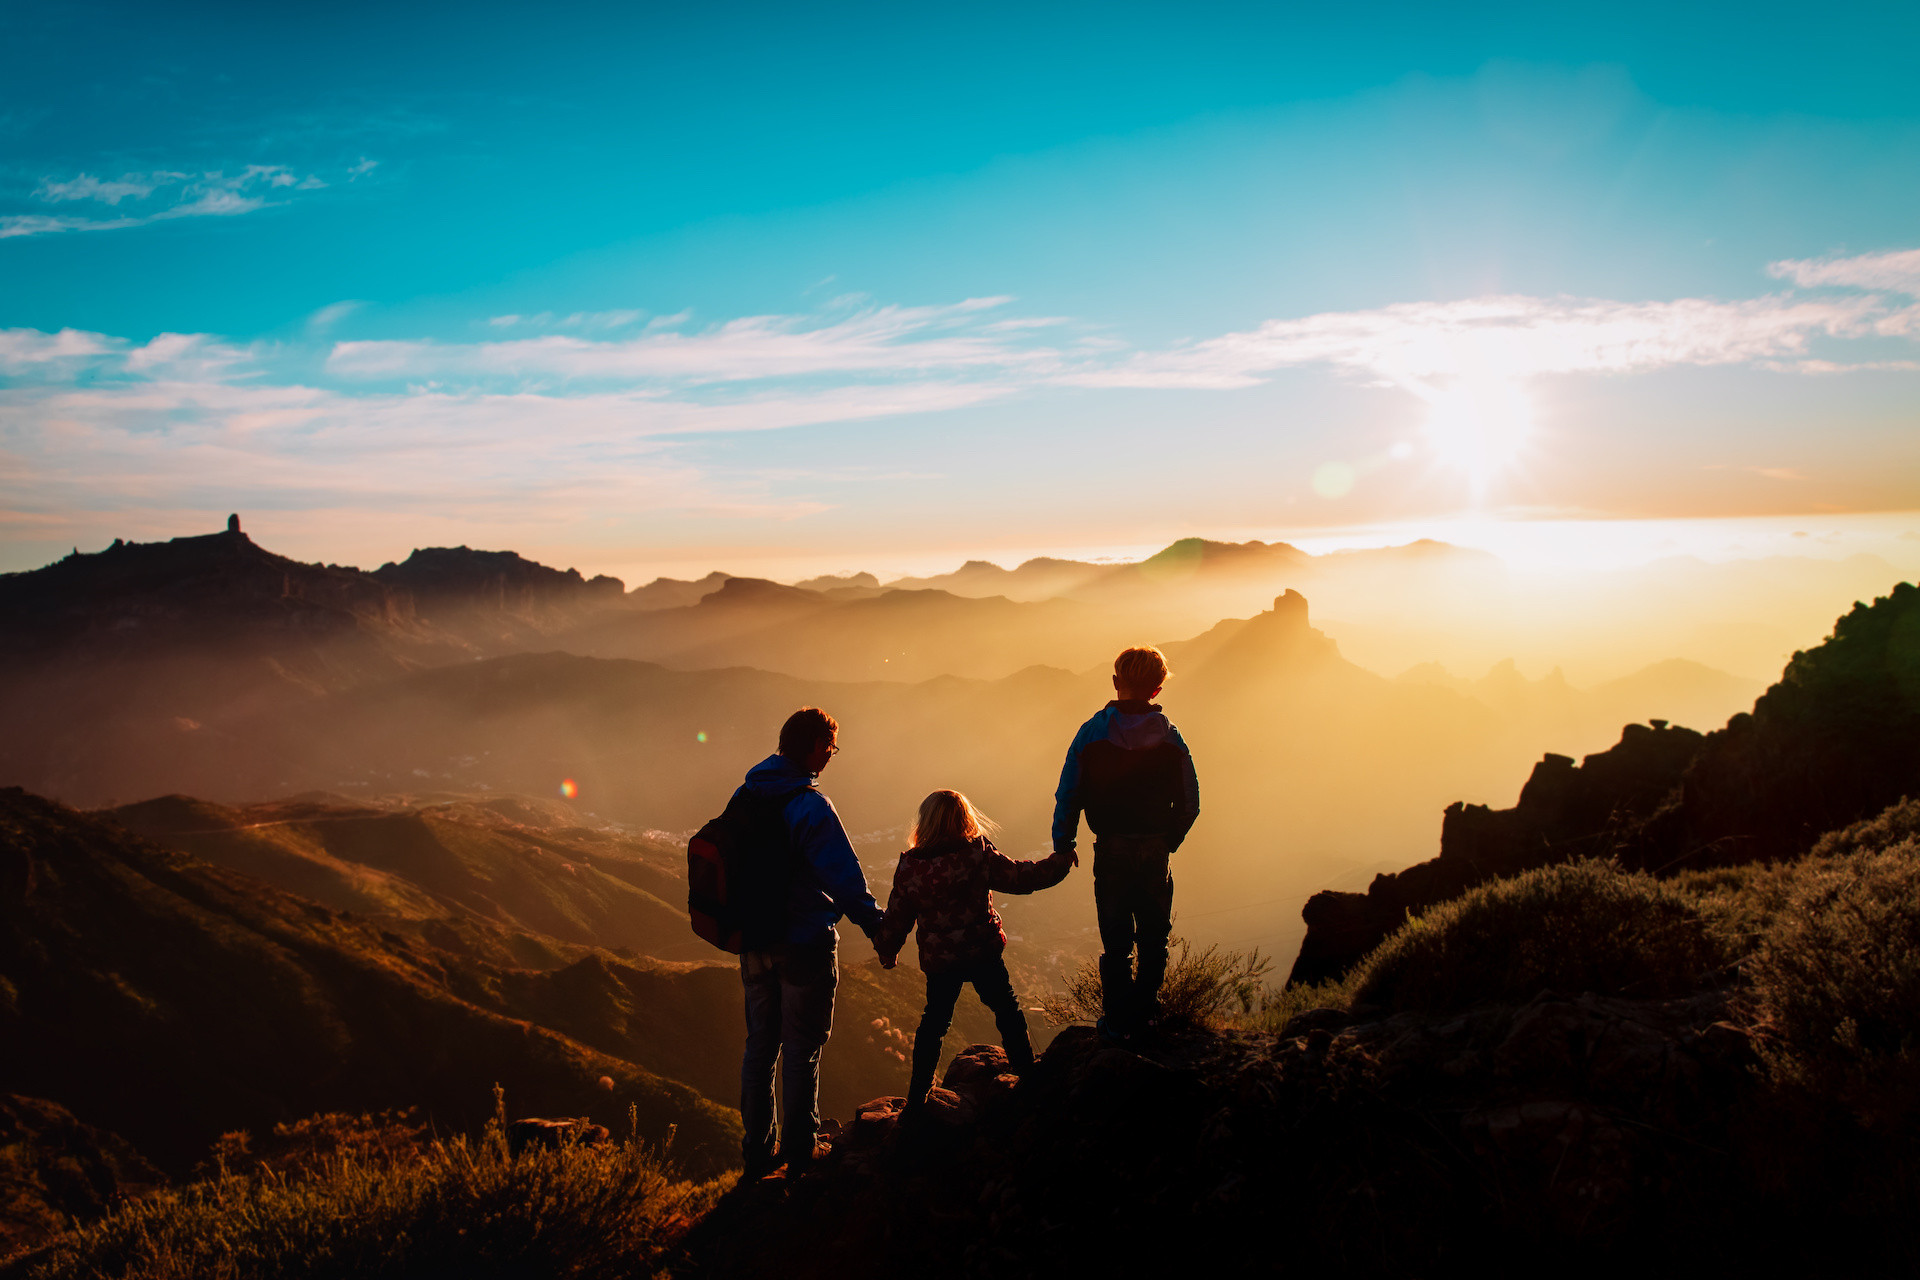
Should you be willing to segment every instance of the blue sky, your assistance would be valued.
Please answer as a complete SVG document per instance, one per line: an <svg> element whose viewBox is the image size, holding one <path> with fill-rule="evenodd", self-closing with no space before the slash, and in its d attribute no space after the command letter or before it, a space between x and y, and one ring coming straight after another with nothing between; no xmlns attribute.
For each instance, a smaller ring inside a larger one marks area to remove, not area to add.
<svg viewBox="0 0 1920 1280"><path fill-rule="evenodd" d="M5 15L0 68L0 568L26 568L76 546L194 531L234 508L272 545L314 558L373 562L430 542L509 546L584 568L920 563L940 557L1440 519L1714 517L1920 507L1920 90L1912 73L1920 14L1892 4L1809 10L1801 6L1263 6L867 8L382 6L66 6Z"/></svg>

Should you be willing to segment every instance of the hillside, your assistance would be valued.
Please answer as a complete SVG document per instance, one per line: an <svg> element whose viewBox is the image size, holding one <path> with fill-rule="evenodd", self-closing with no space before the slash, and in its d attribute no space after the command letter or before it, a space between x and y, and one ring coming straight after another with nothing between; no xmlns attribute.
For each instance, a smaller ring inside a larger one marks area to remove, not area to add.
<svg viewBox="0 0 1920 1280"><path fill-rule="evenodd" d="M0 791L0 1073L14 1091L59 1102L83 1121L119 1135L166 1170L184 1170L226 1129L265 1127L319 1111L419 1105L452 1129L474 1128L492 1111L492 1085L505 1084L518 1112L590 1113L612 1124L634 1106L647 1133L678 1126L677 1151L695 1167L717 1169L736 1158L738 1118L688 1087L511 1015L481 1007L457 990L486 971L460 968L439 950L152 844L35 796Z"/></svg>
<svg viewBox="0 0 1920 1280"><path fill-rule="evenodd" d="M558 942L636 952L664 960L709 960L714 954L686 926L680 849L659 841L585 828L561 805L564 826L509 801L435 805L413 810L287 800L232 808L183 796L170 796L101 812L99 816L149 838L311 899L340 912L416 923L444 918L480 920L519 936L538 935ZM509 807L522 821L499 811Z"/></svg>
<svg viewBox="0 0 1920 1280"><path fill-rule="evenodd" d="M544 1028L688 1086L725 1108L737 1106L739 1063L744 1037L736 962L692 935L685 913L684 849L651 838L580 827L568 806L517 798L374 808L308 799L231 808L176 795L95 815L165 845L365 921L387 939L405 939L409 952L447 990L482 1009ZM848 929L839 1002L842 1031L823 1058L822 1095L832 1106L847 1108L898 1085L900 1040L894 1028L913 1025L922 993L917 973L855 963L858 933ZM988 1033L992 1021L971 995L960 1008L958 1036Z"/></svg>

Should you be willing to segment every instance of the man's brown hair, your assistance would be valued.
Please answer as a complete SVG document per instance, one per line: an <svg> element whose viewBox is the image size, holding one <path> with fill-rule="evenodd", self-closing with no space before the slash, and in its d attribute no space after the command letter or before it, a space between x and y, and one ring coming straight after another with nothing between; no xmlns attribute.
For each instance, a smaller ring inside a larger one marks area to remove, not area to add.
<svg viewBox="0 0 1920 1280"><path fill-rule="evenodd" d="M1165 657L1156 647L1130 647L1117 656L1113 670L1121 684L1131 691L1145 696L1162 687L1170 673Z"/></svg>
<svg viewBox="0 0 1920 1280"><path fill-rule="evenodd" d="M780 731L778 753L794 760L805 759L822 741L830 741L837 736L838 723L825 711L815 707L804 707L787 718Z"/></svg>

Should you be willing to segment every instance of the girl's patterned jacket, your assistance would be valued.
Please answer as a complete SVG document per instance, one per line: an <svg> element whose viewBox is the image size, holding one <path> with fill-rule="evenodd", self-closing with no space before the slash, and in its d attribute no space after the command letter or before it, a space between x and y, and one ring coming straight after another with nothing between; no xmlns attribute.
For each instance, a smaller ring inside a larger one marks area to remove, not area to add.
<svg viewBox="0 0 1920 1280"><path fill-rule="evenodd" d="M942 971L998 955L1007 943L1001 920L991 901L991 889L1023 895L1054 886L1063 880L1072 865L1068 851L1058 851L1043 860L1015 861L1000 853L989 839L981 837L971 841L947 841L905 851L900 857L884 917L873 935L876 948L882 955L896 955L917 922L920 968L927 973Z"/></svg>

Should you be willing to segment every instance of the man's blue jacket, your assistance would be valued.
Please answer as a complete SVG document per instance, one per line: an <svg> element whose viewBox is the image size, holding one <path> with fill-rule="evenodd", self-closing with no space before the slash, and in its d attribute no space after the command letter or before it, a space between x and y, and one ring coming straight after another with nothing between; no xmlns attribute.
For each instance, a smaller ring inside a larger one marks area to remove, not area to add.
<svg viewBox="0 0 1920 1280"><path fill-rule="evenodd" d="M844 915L870 936L883 914L866 883L863 872L841 822L829 799L816 788L814 775L777 752L747 772L745 786L755 795L769 799L790 795L782 811L804 870L794 877L788 904L788 944L822 944L833 939L833 926Z"/></svg>

